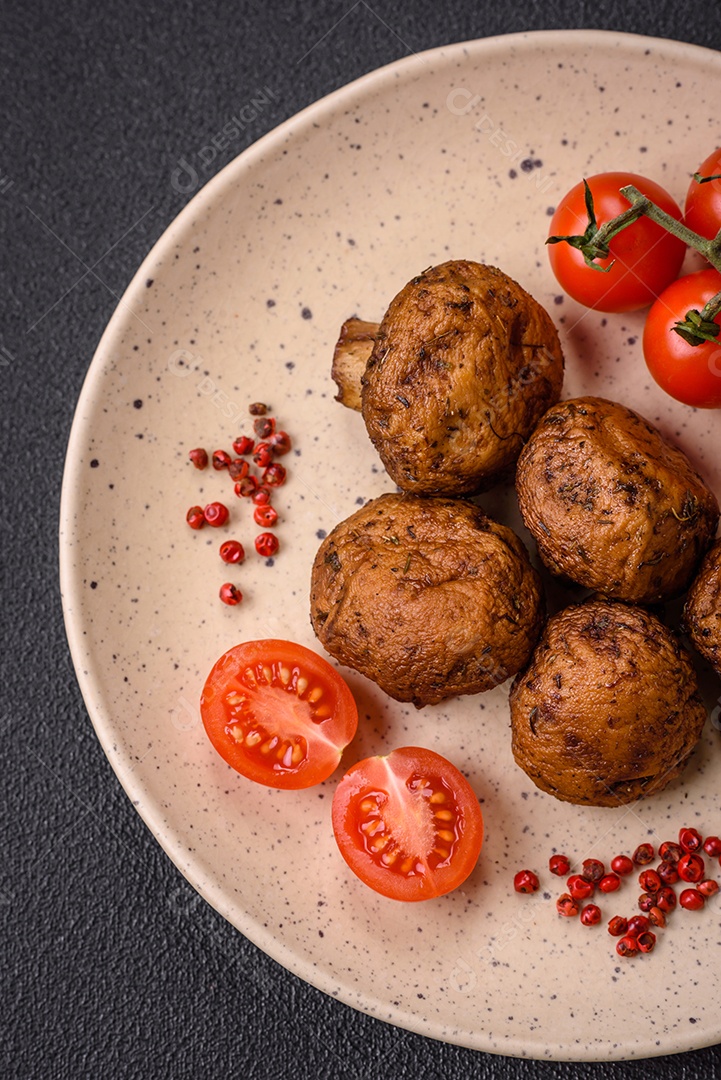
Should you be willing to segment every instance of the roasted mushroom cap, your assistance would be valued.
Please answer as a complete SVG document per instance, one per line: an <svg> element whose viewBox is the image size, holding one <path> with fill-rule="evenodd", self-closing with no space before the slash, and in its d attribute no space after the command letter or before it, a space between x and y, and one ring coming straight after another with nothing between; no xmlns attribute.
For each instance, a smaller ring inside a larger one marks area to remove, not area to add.
<svg viewBox="0 0 721 1080"><path fill-rule="evenodd" d="M406 285L391 303L381 323L363 378L362 413L371 439L392 479L400 488L420 494L468 494L487 488L515 463L524 442L545 410L559 398L563 376L563 357L556 329L546 311L519 285L497 268L466 261L452 261L426 270Z"/></svg>
<svg viewBox="0 0 721 1080"><path fill-rule="evenodd" d="M667 443L656 429L638 414L620 404L593 396L556 403L544 416L520 456L515 478L522 518L537 543L542 560L551 571L614 598L653 604L685 590L715 533L719 515L719 503L681 450Z"/></svg>
<svg viewBox="0 0 721 1080"><path fill-rule="evenodd" d="M684 624L695 647L712 665L721 676L721 539L718 539L706 555L688 593L684 611Z"/></svg>
<svg viewBox="0 0 721 1080"><path fill-rule="evenodd" d="M655 616L641 608L612 601L593 600L561 611L549 620L528 667L515 678L510 695L513 753L516 761L538 787L563 801L598 806L618 806L661 791L684 767L701 734L706 715L691 660L677 640Z"/></svg>
<svg viewBox="0 0 721 1080"><path fill-rule="evenodd" d="M329 654L376 682L390 697L424 706L454 695L475 693L495 687L525 665L542 626L543 606L540 577L530 563L524 545L510 529L488 518L477 506L469 501L387 494L373 500L337 526L323 541L314 560L311 585L311 622L318 637Z"/></svg>

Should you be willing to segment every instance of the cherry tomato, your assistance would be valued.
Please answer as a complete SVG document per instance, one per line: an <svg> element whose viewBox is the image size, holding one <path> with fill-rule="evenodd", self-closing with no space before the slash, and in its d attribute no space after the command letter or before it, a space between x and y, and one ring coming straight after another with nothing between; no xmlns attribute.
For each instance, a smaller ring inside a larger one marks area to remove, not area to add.
<svg viewBox="0 0 721 1080"><path fill-rule="evenodd" d="M211 743L229 765L244 776L267 786L279 788L306 788L327 779L339 764L342 752L356 732L358 717L356 704L349 688L338 672L322 657L301 645L281 640L259 640L241 643L222 655L212 669L203 688L200 705L202 719Z"/></svg>
<svg viewBox="0 0 721 1080"><path fill-rule="evenodd" d="M581 252L564 242L548 245L551 267L561 287L574 299L588 307L607 312L631 311L648 306L678 274L686 251L684 243L644 216L614 237L609 244L609 257L597 261L599 266L611 268L605 272L587 265ZM593 176L587 181L593 196L597 224L602 225L630 207L629 203L620 193L620 188L632 184L662 209L677 219L681 219L680 208L666 191L652 180L627 172L610 172ZM584 235L588 222L584 185L580 182L563 197L551 220L550 235Z"/></svg>
<svg viewBox="0 0 721 1080"><path fill-rule="evenodd" d="M700 184L692 179L686 197L684 219L689 228L703 236L712 239L721 231L721 178ZM697 171L700 176L721 176L721 149L716 149L702 164Z"/></svg>
<svg viewBox="0 0 721 1080"><path fill-rule="evenodd" d="M715 269L706 269L679 278L665 290L651 308L646 320L643 338L643 351L648 368L655 381L672 397L688 405L704 408L721 408L721 336L714 342L704 342L696 346L690 345L672 329L675 323L684 319L687 311L694 309L701 311L707 301L721 290L721 275ZM714 321L721 326L721 314Z"/></svg>
<svg viewBox="0 0 721 1080"><path fill-rule="evenodd" d="M464 882L476 865L483 841L483 818L476 796L467 781L455 766L433 751L414 747L395 749L386 756L368 758L354 765L339 783L333 800L332 817L334 833L342 855L352 870L363 882L382 895L396 900L417 901L446 894Z"/></svg>

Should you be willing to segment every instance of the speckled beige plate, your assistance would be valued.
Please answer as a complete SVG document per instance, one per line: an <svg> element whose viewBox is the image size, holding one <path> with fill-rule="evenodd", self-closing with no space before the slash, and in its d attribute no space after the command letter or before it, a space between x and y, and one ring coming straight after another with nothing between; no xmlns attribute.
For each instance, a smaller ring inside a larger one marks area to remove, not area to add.
<svg viewBox="0 0 721 1080"><path fill-rule="evenodd" d="M566 396L588 391L617 398L640 410L683 446L720 493L719 414L678 407L650 383L639 350L643 315L600 317L559 296L543 250L549 210L580 176L618 167L652 175L683 200L689 174L721 139L721 56L672 42L585 31L537 33L475 42L414 56L360 80L308 109L251 147L195 196L141 266L101 341L82 393L69 446L62 504L62 582L69 638L84 696L104 749L129 796L166 851L203 897L268 954L328 993L395 1025L487 1051L544 1058L611 1059L681 1051L721 1040L721 985L718 978L721 904L714 899L703 913L677 912L652 956L621 962L604 927L587 929L554 913L559 884L545 869L553 848L606 859L645 840L673 837L681 823L720 833L718 708L683 779L644 804L616 811L573 808L535 790L511 759L506 687L417 712L391 701L361 677L348 673L363 721L345 762L412 742L434 748L465 769L483 804L488 833L478 867L461 891L440 900L406 906L378 897L350 875L336 850L329 820L335 777L317 789L287 793L256 787L231 772L209 746L196 707L204 677L218 654L242 639L280 635L316 648L308 617L309 570L320 536L367 499L391 488L357 415L336 404L328 369L338 327L353 312L374 320L404 282L428 265L456 256L495 263L526 286L557 318L567 356ZM271 567L253 553L231 576L216 555L220 537L237 536L252 552L255 531L248 505L231 496L232 528L194 533L183 522L187 507L230 494L228 478L189 466L188 448L226 446L249 425L247 405L265 399L295 440L287 485L278 492L280 553ZM510 887L514 871L528 864L541 871L545 896L519 897ZM510 523L517 522L513 492L498 490L483 503ZM218 587L230 576L246 593L242 605L231 610L217 600ZM632 913L638 888L630 882L603 909ZM721 688L705 673L709 710Z"/></svg>

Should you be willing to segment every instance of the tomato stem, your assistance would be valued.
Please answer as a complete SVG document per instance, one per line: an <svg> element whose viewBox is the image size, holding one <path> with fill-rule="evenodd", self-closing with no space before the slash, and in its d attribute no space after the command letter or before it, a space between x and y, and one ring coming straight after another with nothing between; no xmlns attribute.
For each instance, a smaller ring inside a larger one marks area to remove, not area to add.
<svg viewBox="0 0 721 1080"><path fill-rule="evenodd" d="M721 271L721 250L715 246L716 240L711 240L696 233L681 222L655 205L648 197L644 195L633 185L628 185L620 189L620 193L627 199L638 212L637 216L644 215L689 246L700 252L717 270ZM612 226L623 214L601 227Z"/></svg>

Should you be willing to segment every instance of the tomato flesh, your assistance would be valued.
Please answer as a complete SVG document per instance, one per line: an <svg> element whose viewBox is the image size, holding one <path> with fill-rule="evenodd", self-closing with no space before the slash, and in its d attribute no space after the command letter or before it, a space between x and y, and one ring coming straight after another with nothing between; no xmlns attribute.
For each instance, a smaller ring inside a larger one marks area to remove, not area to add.
<svg viewBox="0 0 721 1080"><path fill-rule="evenodd" d="M609 241L609 257L597 260L599 266L608 268L607 272L588 266L581 252L565 242L548 245L551 267L561 287L574 299L588 307L607 312L621 312L639 309L650 305L664 288L677 276L685 255L685 244L643 215ZM597 225L602 225L629 208L629 203L620 193L620 187L633 185L674 218L681 220L681 210L668 192L655 182L639 175L625 172L610 172L593 176L587 180L593 196ZM588 223L583 182L579 183L564 196L552 217L549 235L583 235Z"/></svg>
<svg viewBox="0 0 721 1080"><path fill-rule="evenodd" d="M649 311L644 328L643 351L648 368L655 381L672 397L688 405L703 408L721 408L721 335L713 342L705 342L692 347L672 329L675 323L683 320L690 309L701 311L706 303L721 290L721 275L713 268L686 275L672 283L661 295ZM721 314L713 320L721 326Z"/></svg>
<svg viewBox="0 0 721 1080"><path fill-rule="evenodd" d="M415 901L437 897L452 891L466 879L475 867L483 842L483 817L478 801L468 782L452 764L433 751L414 747L396 749L386 756L365 759L351 768L339 783L333 801L333 829L340 851L352 871L376 892L395 900Z"/></svg>
<svg viewBox="0 0 721 1080"><path fill-rule="evenodd" d="M356 732L358 716L355 702L349 688L338 672L322 657L298 644L277 640L242 642L220 657L207 678L201 697L201 716L210 741L226 762L245 777L265 785L280 788L305 788L327 779L339 764L342 752Z"/></svg>
<svg viewBox="0 0 721 1080"><path fill-rule="evenodd" d="M714 239L721 229L721 179L714 180L701 184L692 179L686 197L684 219L687 226L697 233L709 239ZM721 149L716 149L702 164L697 171L702 177L711 176L721 176Z"/></svg>

